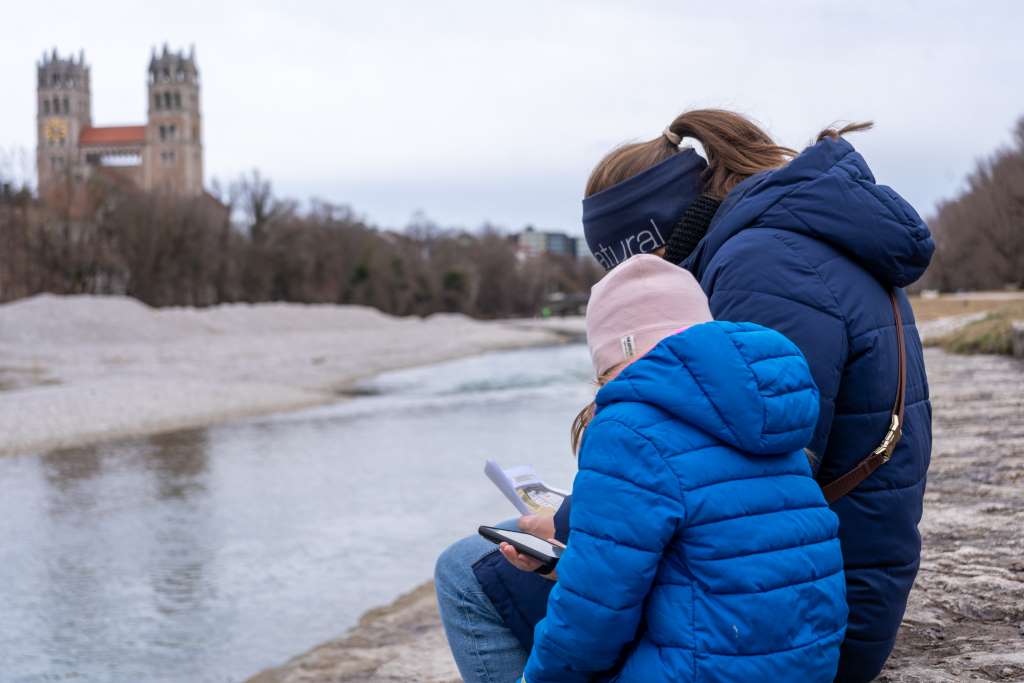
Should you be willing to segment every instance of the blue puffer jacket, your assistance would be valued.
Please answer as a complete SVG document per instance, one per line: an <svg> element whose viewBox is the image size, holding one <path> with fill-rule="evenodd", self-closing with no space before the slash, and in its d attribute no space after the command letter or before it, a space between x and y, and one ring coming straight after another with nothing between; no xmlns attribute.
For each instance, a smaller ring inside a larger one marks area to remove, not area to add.
<svg viewBox="0 0 1024 683"><path fill-rule="evenodd" d="M546 618L537 626L534 645L524 676L528 683L587 681L596 678L639 683L702 681L792 681L829 683L835 675L847 612L837 518L826 504L802 450L812 436L818 415L818 393L800 350L782 335L757 325L715 322L697 326L667 339L597 393L597 415L587 430L581 450L570 522L572 539L558 566L559 579L550 596Z"/></svg>

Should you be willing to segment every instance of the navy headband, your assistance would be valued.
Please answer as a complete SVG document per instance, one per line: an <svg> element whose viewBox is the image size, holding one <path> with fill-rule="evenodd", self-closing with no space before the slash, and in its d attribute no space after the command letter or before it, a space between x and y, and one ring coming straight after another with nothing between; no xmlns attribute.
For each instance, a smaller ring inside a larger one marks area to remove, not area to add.
<svg viewBox="0 0 1024 683"><path fill-rule="evenodd" d="M610 270L633 255L652 252L666 244L677 221L702 191L701 178L708 164L692 149L687 148L639 174L588 197L583 200L583 224L585 237L592 254L606 270Z"/></svg>

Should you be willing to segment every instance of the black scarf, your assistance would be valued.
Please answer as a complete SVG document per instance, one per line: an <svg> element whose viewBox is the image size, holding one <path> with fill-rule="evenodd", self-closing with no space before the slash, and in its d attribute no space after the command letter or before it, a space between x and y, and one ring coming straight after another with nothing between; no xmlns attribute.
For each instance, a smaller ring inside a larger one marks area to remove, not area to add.
<svg viewBox="0 0 1024 683"><path fill-rule="evenodd" d="M706 234L713 218L721 202L703 193L693 201L676 223L668 240L666 246L664 258L674 264L681 264L693 251Z"/></svg>

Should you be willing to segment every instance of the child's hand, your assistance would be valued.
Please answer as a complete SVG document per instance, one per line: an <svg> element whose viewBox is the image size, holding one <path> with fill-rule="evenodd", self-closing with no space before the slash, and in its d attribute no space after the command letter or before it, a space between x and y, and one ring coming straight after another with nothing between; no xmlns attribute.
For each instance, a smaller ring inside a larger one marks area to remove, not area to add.
<svg viewBox="0 0 1024 683"><path fill-rule="evenodd" d="M553 515L539 515L533 514L521 516L518 521L517 525L520 530L531 534L540 538L550 538L555 536L555 528Z"/></svg>
<svg viewBox="0 0 1024 683"><path fill-rule="evenodd" d="M499 545L499 549L503 556L515 567L523 571L532 572L542 566L541 562L527 555L517 552L515 548L509 544L504 542ZM547 574L543 574L544 577L556 582L557 578L557 569ZM549 538L548 542L565 549L565 545L553 538Z"/></svg>

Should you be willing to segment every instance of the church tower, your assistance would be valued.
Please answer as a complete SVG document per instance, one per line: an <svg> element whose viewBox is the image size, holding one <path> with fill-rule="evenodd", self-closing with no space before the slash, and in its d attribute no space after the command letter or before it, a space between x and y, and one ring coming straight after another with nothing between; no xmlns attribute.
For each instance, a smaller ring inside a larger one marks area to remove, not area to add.
<svg viewBox="0 0 1024 683"><path fill-rule="evenodd" d="M37 66L37 167L40 196L53 196L55 191L70 192L72 182L80 176L78 143L81 131L91 125L90 72L81 51L77 57L60 58L55 48L51 54L45 54Z"/></svg>
<svg viewBox="0 0 1024 683"><path fill-rule="evenodd" d="M194 196L203 193L203 180L199 76L193 47L186 56L183 52L171 53L165 44L161 53L153 52L148 69L148 113L143 167L144 171L143 186L148 190L180 195Z"/></svg>

